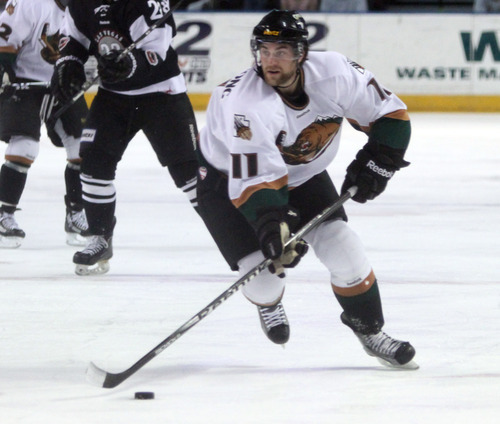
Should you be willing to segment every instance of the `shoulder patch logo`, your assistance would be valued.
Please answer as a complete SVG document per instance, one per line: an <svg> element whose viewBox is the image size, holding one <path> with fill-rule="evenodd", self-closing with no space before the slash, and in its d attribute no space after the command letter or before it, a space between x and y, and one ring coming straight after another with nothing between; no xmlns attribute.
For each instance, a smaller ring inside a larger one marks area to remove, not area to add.
<svg viewBox="0 0 500 424"><path fill-rule="evenodd" d="M200 166L198 172L201 180L203 180L207 177L208 171L206 167L202 166Z"/></svg>
<svg viewBox="0 0 500 424"><path fill-rule="evenodd" d="M348 63L355 69L362 74L366 73L365 72L365 68L357 63L349 59L348 58Z"/></svg>
<svg viewBox="0 0 500 424"><path fill-rule="evenodd" d="M63 50L65 46L69 43L70 39L69 37L65 36L66 37L61 37L59 40L58 49L59 51Z"/></svg>
<svg viewBox="0 0 500 424"><path fill-rule="evenodd" d="M153 51L148 50L145 54L147 59L148 63L154 66L158 65L159 62L157 54Z"/></svg>
<svg viewBox="0 0 500 424"><path fill-rule="evenodd" d="M252 136L252 133L250 127L250 121L246 119L245 115L241 115L235 114L234 117L235 137L240 138L244 140L251 140Z"/></svg>
<svg viewBox="0 0 500 424"><path fill-rule="evenodd" d="M5 9L8 14L11 15L14 13L16 5L17 5L17 0L11 0L7 6L6 5L6 9Z"/></svg>

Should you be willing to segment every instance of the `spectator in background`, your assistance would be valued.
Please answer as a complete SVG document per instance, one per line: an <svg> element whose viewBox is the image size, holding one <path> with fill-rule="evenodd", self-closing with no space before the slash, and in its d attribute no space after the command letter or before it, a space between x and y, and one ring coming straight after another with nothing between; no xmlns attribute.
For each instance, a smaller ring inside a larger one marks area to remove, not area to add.
<svg viewBox="0 0 500 424"><path fill-rule="evenodd" d="M491 13L500 12L500 0L474 0L473 8L473 12L480 13Z"/></svg>
<svg viewBox="0 0 500 424"><path fill-rule="evenodd" d="M389 1L383 0L368 0L368 7L369 11L373 11L378 12L387 11L388 9L387 3L389 3Z"/></svg>
<svg viewBox="0 0 500 424"><path fill-rule="evenodd" d="M243 6L243 1L241 0L214 0L213 3L214 4L213 8L217 10L242 10Z"/></svg>
<svg viewBox="0 0 500 424"><path fill-rule="evenodd" d="M283 10L287 10L308 11L318 11L318 0L280 0L280 8Z"/></svg>
<svg viewBox="0 0 500 424"><path fill-rule="evenodd" d="M211 1L212 0L198 0L193 2L190 2L185 8L189 11L212 10Z"/></svg>
<svg viewBox="0 0 500 424"><path fill-rule="evenodd" d="M368 4L367 0L321 0L321 4L319 10L323 12L368 12Z"/></svg>
<svg viewBox="0 0 500 424"><path fill-rule="evenodd" d="M243 0L198 0L196 1L190 1L188 5L183 8L189 11L208 10L241 10L243 7Z"/></svg>
<svg viewBox="0 0 500 424"><path fill-rule="evenodd" d="M244 7L243 5L244 10L250 10L254 11L259 10L264 10L279 9L280 7L280 0L244 0Z"/></svg>

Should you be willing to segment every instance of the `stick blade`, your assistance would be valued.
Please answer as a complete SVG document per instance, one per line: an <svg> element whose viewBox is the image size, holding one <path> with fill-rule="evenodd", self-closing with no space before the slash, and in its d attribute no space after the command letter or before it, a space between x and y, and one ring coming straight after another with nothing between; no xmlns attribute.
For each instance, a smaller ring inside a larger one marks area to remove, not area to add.
<svg viewBox="0 0 500 424"><path fill-rule="evenodd" d="M90 362L86 372L86 376L88 381L93 384L99 387L108 388L114 388L120 384L136 371L138 368L131 367L131 368L119 373L113 373L107 372L100 368L92 362Z"/></svg>
<svg viewBox="0 0 500 424"><path fill-rule="evenodd" d="M100 387L104 387L104 384L106 380L107 374L108 373L97 366L92 362L90 362L86 372L86 376L87 380L88 381L93 384Z"/></svg>

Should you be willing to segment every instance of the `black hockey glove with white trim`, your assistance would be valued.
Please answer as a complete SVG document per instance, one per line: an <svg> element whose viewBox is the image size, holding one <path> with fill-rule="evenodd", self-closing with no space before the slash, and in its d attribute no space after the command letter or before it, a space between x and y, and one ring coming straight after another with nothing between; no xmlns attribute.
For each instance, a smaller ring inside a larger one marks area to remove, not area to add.
<svg viewBox="0 0 500 424"><path fill-rule="evenodd" d="M346 172L346 176L341 189L343 195L351 186L357 186L358 190L352 199L357 202L364 203L368 200L372 200L384 191L390 178L400 169L409 165L410 163L403 160L404 151L375 143L369 142L357 153L356 158L347 168Z"/></svg>
<svg viewBox="0 0 500 424"><path fill-rule="evenodd" d="M130 52L118 60L119 56L122 54L123 50L111 50L109 53L98 58L98 64L97 68L99 76L102 82L110 84L114 84L126 80L132 76L137 68L137 61L133 53Z"/></svg>
<svg viewBox="0 0 500 424"><path fill-rule="evenodd" d="M299 220L298 213L288 207L277 207L273 208L268 208L260 212L254 225L261 249L265 257L273 261L269 267L269 271L281 278L285 277L284 268L293 268L299 263L301 259L308 251L308 246L306 242L302 240L295 241L285 248L285 244L290 237L290 227L294 227Z"/></svg>
<svg viewBox="0 0 500 424"><path fill-rule="evenodd" d="M65 56L56 63L51 81L51 92L60 103L69 103L73 98L77 94L82 90L83 85L86 81L86 77L83 63L77 58L73 56Z"/></svg>
<svg viewBox="0 0 500 424"><path fill-rule="evenodd" d="M7 62L0 61L0 86L8 85L15 81L15 75L12 64Z"/></svg>
<svg viewBox="0 0 500 424"><path fill-rule="evenodd" d="M15 94L16 90L11 84L15 81L15 74L11 63L9 63L6 58L5 61L0 61L0 93L3 98L10 98ZM9 55L5 57L10 57ZM0 58L2 57L0 54Z"/></svg>

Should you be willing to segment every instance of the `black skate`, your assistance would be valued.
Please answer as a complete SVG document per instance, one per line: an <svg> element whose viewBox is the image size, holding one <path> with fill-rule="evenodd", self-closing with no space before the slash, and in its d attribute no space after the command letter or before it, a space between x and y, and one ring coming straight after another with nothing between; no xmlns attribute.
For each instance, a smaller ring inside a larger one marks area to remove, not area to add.
<svg viewBox="0 0 500 424"><path fill-rule="evenodd" d="M84 210L80 209L81 210L75 209L67 208L64 228L66 233L66 244L73 246L86 246L86 233L88 230L88 225L86 217Z"/></svg>
<svg viewBox="0 0 500 424"><path fill-rule="evenodd" d="M290 330L289 325L285 311L281 302L276 303L278 304L269 307L263 306L257 306L262 328L267 337L274 343L279 344L284 344L289 340Z"/></svg>
<svg viewBox="0 0 500 424"><path fill-rule="evenodd" d="M0 210L0 247L9 248L17 248L21 245L22 241L25 237L25 233L18 225L14 217L14 213L8 213L4 211Z"/></svg>
<svg viewBox="0 0 500 424"><path fill-rule="evenodd" d="M83 276L99 274L103 274L109 271L109 260L113 256L112 243L112 236L107 237L100 235L96 235L87 237L87 246L81 251L76 252L73 257L73 261L76 265L75 274Z"/></svg>
<svg viewBox="0 0 500 424"><path fill-rule="evenodd" d="M367 354L376 358L382 364L389 367L404 369L417 369L420 367L412 360L416 352L412 345L408 342L399 341L389 336L378 328L374 328L370 329L365 325L357 320L349 317L345 313L341 313L341 321L350 328L351 328L360 341Z"/></svg>

